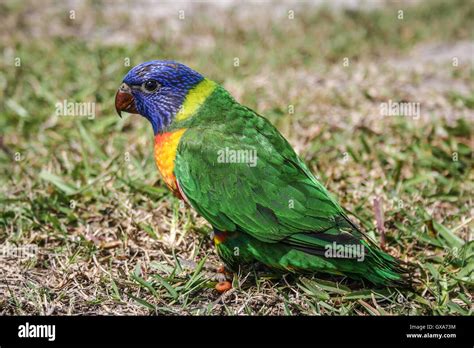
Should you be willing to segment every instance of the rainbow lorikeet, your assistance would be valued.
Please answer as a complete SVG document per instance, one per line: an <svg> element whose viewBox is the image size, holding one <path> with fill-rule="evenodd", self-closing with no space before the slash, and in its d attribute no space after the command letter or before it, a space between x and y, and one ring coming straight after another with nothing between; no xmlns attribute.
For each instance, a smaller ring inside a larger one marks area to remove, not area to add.
<svg viewBox="0 0 474 348"><path fill-rule="evenodd" d="M116 95L115 104L119 114L123 111L142 115L151 123L155 136L155 161L164 181L174 194L188 203L213 226L215 246L219 255L230 270L235 270L238 266L259 263L279 271L295 273L319 272L343 275L357 279L365 279L376 285L401 286L407 283L406 269L401 262L378 248L347 216L342 208L310 171L287 141L269 121L249 108L238 103L223 87L184 65L173 61L156 60L140 64L129 71Z"/></svg>

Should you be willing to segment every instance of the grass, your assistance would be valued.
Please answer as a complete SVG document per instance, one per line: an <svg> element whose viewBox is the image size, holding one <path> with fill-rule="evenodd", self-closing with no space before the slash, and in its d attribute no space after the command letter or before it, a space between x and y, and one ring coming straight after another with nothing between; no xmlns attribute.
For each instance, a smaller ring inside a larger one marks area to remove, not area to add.
<svg viewBox="0 0 474 348"><path fill-rule="evenodd" d="M131 10L124 10L117 16L106 2L79 2L75 19L69 19L69 8L16 2L1 3L0 20L6 25L0 43L4 58L0 63L0 174L0 243L4 246L37 245L37 256L23 260L3 256L0 266L0 314L54 314L371 315L471 315L474 260L472 237L472 194L473 72L469 49L472 38L474 13L468 1L429 2L417 4L397 3L370 10L318 8L307 3L294 4L295 19L287 19L287 8L273 10L269 3L246 3L240 7L213 9L211 4L194 5L181 22L171 4L153 5L167 13L166 20L157 20L140 6L135 10L143 18L137 26ZM345 279L325 276L276 278L273 274L235 274L231 291L221 296L213 290L218 260L209 236L210 225L171 196L160 179L152 159L153 133L146 121L136 116L115 117L113 96L130 65L157 58L177 59L224 85L238 100L269 118L284 134L326 186L378 242L381 234L375 227L374 198L383 201L386 250L393 255L421 266L425 284L419 293L381 288L377 289ZM381 117L380 104L388 100L418 102L421 106L421 117ZM95 103L95 118L57 116L54 110L63 100ZM445 53L467 45L467 52L455 67ZM405 19L396 18L401 8Z"/></svg>

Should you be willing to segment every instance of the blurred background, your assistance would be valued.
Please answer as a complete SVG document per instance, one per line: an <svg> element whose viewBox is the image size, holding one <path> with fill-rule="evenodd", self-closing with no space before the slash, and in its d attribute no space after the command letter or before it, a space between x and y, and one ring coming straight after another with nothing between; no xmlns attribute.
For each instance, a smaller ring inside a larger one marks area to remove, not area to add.
<svg viewBox="0 0 474 348"><path fill-rule="evenodd" d="M473 285L472 214L472 158L474 27L474 7L471 1L201 1L1 1L0 5L0 243L4 246L0 268L0 314L15 314L470 314L473 295L466 288ZM433 295L405 297L393 292L374 295L372 304L372 294L356 293L344 279L302 279L290 284L267 277L247 281L224 301L215 294L210 269L219 263L209 238L210 227L201 218L172 198L160 179L153 162L153 132L147 121L139 116L116 117L113 97L127 71L138 63L155 59L175 59L226 87L236 99L266 117L277 126L312 169L370 235L395 256L421 264ZM383 107L405 104L418 107L419 113L387 115ZM27 244L38 247L33 256L20 259L9 252ZM383 210L384 230L376 229L374 200Z"/></svg>

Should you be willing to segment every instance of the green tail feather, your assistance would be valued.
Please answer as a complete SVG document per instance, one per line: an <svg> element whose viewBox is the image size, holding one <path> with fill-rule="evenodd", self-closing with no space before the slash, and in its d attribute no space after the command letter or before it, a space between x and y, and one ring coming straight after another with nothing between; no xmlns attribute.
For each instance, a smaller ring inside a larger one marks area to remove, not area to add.
<svg viewBox="0 0 474 348"><path fill-rule="evenodd" d="M413 286L412 277L410 277L410 266L395 258L381 250L377 247L369 246L367 242L363 241L364 247L368 250L365 261L371 271L360 275L376 285L394 286L410 288Z"/></svg>

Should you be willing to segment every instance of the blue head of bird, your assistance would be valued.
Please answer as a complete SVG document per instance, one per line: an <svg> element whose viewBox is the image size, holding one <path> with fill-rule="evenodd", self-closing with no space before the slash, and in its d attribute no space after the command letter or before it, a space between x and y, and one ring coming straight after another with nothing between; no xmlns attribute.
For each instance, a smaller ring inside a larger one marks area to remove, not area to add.
<svg viewBox="0 0 474 348"><path fill-rule="evenodd" d="M183 64L173 61L155 60L137 65L130 70L125 77L122 84L116 94L115 103L117 112L121 115L121 111L139 114L148 119L152 125L155 134L162 132L166 127L170 125L174 118L181 108L189 91L205 78L201 75Z"/></svg>

